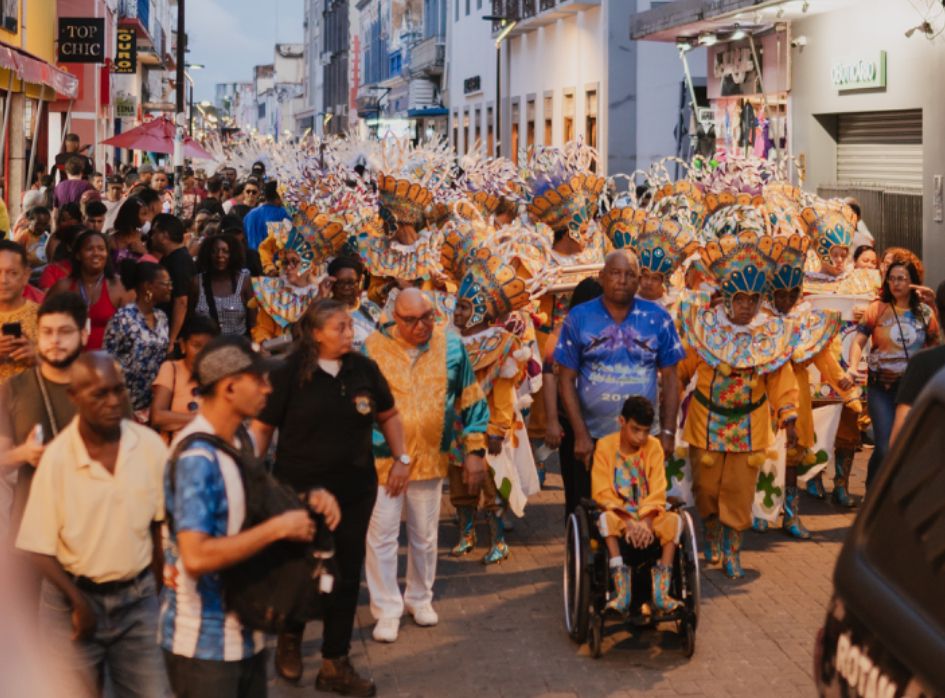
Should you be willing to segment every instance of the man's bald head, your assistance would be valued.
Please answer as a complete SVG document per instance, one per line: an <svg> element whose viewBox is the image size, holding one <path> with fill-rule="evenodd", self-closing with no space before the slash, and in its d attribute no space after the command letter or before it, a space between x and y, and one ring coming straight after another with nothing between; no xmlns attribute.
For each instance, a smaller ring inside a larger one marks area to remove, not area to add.
<svg viewBox="0 0 945 698"><path fill-rule="evenodd" d="M397 297L394 306L394 317L400 337L411 345L419 346L429 341L432 335L435 322L435 313L433 303L425 293L415 288L408 288L401 291Z"/></svg>
<svg viewBox="0 0 945 698"><path fill-rule="evenodd" d="M400 314L405 315L418 315L433 309L432 303L426 294L417 288L411 287L403 290L399 293L395 301L395 311Z"/></svg>
<svg viewBox="0 0 945 698"><path fill-rule="evenodd" d="M86 352L79 356L73 364L71 371L71 388L78 391L91 383L104 380L111 381L118 379L123 380L121 369L114 357L104 351Z"/></svg>
<svg viewBox="0 0 945 698"><path fill-rule="evenodd" d="M106 352L98 351L82 354L72 365L69 395L76 408L81 424L108 441L120 437L120 427L121 421L128 411L128 399L122 370L114 358Z"/></svg>
<svg viewBox="0 0 945 698"><path fill-rule="evenodd" d="M611 252L606 256L604 266L599 275L599 280L603 289L603 296L606 303L618 308L626 308L631 305L639 284L639 263L634 253L630 250L622 249Z"/></svg>

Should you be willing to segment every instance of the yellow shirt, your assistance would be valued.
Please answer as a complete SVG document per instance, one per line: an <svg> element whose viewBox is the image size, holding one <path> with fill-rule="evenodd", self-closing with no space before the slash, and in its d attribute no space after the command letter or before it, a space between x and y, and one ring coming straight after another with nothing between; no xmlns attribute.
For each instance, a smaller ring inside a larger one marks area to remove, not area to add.
<svg viewBox="0 0 945 698"><path fill-rule="evenodd" d="M153 430L128 420L122 422L120 443L114 474L110 474L101 463L92 460L79 433L77 416L46 448L35 474L16 545L21 550L56 557L65 570L74 575L86 577L98 583L132 579L150 564L152 559L151 524L164 519L163 474L169 451L161 439Z"/></svg>
<svg viewBox="0 0 945 698"><path fill-rule="evenodd" d="M20 323L22 336L28 338L35 345L37 333L37 317L38 305L32 301L26 300L22 306L16 310L9 312L0 312L0 324L15 323ZM30 367L30 364L22 361L12 361L3 356L0 360L0 384Z"/></svg>
<svg viewBox="0 0 945 698"><path fill-rule="evenodd" d="M636 454L625 454L620 449L620 431L598 439L594 452L591 489L593 500L606 509L626 511L629 503L634 507L638 517L642 519L648 516L665 512L667 483L665 474L664 453L659 440L652 436L648 437L646 442ZM641 500L636 503L630 503L618 492L615 478L617 466L628 459L637 459L636 466L644 472L646 482L641 484Z"/></svg>

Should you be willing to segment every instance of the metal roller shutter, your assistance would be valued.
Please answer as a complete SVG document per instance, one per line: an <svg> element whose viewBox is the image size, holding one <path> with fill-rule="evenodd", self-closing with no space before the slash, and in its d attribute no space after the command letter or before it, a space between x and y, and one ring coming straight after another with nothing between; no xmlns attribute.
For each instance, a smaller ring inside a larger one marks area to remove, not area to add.
<svg viewBox="0 0 945 698"><path fill-rule="evenodd" d="M837 182L844 186L852 185L921 192L923 177L922 136L922 110L917 110L894 111L841 114L838 121Z"/></svg>

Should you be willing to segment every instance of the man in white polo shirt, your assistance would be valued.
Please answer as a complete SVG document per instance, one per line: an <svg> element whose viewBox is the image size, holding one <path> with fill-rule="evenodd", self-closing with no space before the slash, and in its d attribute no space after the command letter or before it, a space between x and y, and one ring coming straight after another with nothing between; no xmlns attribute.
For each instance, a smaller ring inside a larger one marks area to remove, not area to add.
<svg viewBox="0 0 945 698"><path fill-rule="evenodd" d="M114 696L154 697L168 695L167 681L156 639L158 614L157 585L163 565L159 527L164 515L162 480L167 451L158 434L125 418L127 399L124 377L115 360L103 351L83 354L73 365L68 395L76 407L76 417L48 444L36 470L16 544L19 549L28 553L43 577L40 612L40 624L57 667L67 667L83 687L81 695L98 696L107 670Z"/></svg>

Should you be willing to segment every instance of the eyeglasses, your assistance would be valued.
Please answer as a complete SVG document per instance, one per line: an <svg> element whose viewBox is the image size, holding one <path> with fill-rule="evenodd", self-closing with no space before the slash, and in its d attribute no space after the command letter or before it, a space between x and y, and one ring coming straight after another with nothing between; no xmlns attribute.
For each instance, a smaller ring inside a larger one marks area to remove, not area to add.
<svg viewBox="0 0 945 698"><path fill-rule="evenodd" d="M907 276L888 276L887 279L889 283L911 283L911 278Z"/></svg>
<svg viewBox="0 0 945 698"><path fill-rule="evenodd" d="M258 194L258 190L256 189L244 189L244 194L253 195Z"/></svg>
<svg viewBox="0 0 945 698"><path fill-rule="evenodd" d="M419 316L403 316L398 313L394 313L396 319L401 322L412 328L421 322L426 325L430 325L434 324L435 318L435 312L431 310Z"/></svg>

